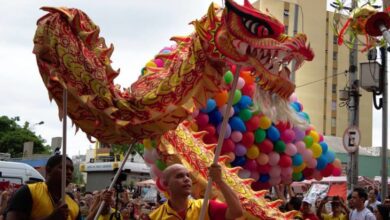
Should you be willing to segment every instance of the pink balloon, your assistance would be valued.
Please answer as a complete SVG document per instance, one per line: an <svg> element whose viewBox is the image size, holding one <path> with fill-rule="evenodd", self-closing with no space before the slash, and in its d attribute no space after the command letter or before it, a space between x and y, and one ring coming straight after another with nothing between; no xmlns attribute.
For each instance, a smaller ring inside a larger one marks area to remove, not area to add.
<svg viewBox="0 0 390 220"><path fill-rule="evenodd" d="M257 171L252 171L250 177L251 178L257 181L259 179L260 175Z"/></svg>
<svg viewBox="0 0 390 220"><path fill-rule="evenodd" d="M303 154L305 152L306 148L306 146L304 142L303 141L299 141L295 143L295 145L297 149L298 153Z"/></svg>
<svg viewBox="0 0 390 220"><path fill-rule="evenodd" d="M164 61L163 60L158 58L159 59L155 59L154 62L157 66L158 67L163 67L164 63Z"/></svg>
<svg viewBox="0 0 390 220"><path fill-rule="evenodd" d="M293 129L295 136L295 141L299 141L303 140L303 139L305 135L305 131L304 131L297 127L294 127Z"/></svg>
<svg viewBox="0 0 390 220"><path fill-rule="evenodd" d="M199 109L195 109L192 114L192 117L195 118L199 115Z"/></svg>
<svg viewBox="0 0 390 220"><path fill-rule="evenodd" d="M262 153L261 152L256 160L259 165L264 165L268 163L269 162L269 158L267 154Z"/></svg>
<svg viewBox="0 0 390 220"><path fill-rule="evenodd" d="M319 142L323 142L324 141L324 137L323 134L319 134Z"/></svg>
<svg viewBox="0 0 390 220"><path fill-rule="evenodd" d="M291 129L287 129L281 134L281 138L285 143L289 143L292 142L295 138L295 132Z"/></svg>
<svg viewBox="0 0 390 220"><path fill-rule="evenodd" d="M302 154L304 161L308 161L312 159L313 157L313 152L311 150L307 149L302 153L304 154Z"/></svg>
<svg viewBox="0 0 390 220"><path fill-rule="evenodd" d="M256 160L254 160L248 159L245 164L244 167L246 169L252 171L252 172L257 171L258 166Z"/></svg>
<svg viewBox="0 0 390 220"><path fill-rule="evenodd" d="M273 177L269 180L269 184L273 186L280 184L281 180L281 177L279 176L277 177Z"/></svg>
<svg viewBox="0 0 390 220"><path fill-rule="evenodd" d="M241 132L239 131L233 131L231 134L231 139L236 143L240 142L241 141L243 136Z"/></svg>
<svg viewBox="0 0 390 220"><path fill-rule="evenodd" d="M292 96L289 97L289 102L296 102L298 100L296 94L294 93L290 95Z"/></svg>
<svg viewBox="0 0 390 220"><path fill-rule="evenodd" d="M297 149L295 145L292 143L288 143L287 145L286 143L286 148L284 153L290 156L292 156L296 154L297 153Z"/></svg>
<svg viewBox="0 0 390 220"><path fill-rule="evenodd" d="M293 170L292 167L285 167L287 168L282 168L281 171L281 176L286 177L291 177L292 175Z"/></svg>
<svg viewBox="0 0 390 220"><path fill-rule="evenodd" d="M340 171L342 170L336 167L335 166L332 172L332 175L335 176L340 176L342 172Z"/></svg>
<svg viewBox="0 0 390 220"><path fill-rule="evenodd" d="M272 166L270 171L269 174L271 177L280 177L281 173L281 169L280 166Z"/></svg>
<svg viewBox="0 0 390 220"><path fill-rule="evenodd" d="M311 160L306 161L307 167L310 168L316 168L317 164L317 160L314 158L309 159Z"/></svg>
<svg viewBox="0 0 390 220"><path fill-rule="evenodd" d="M242 89L245 85L245 80L243 78L239 77L237 84L237 89L240 89L238 90Z"/></svg>
<svg viewBox="0 0 390 220"><path fill-rule="evenodd" d="M227 107L227 104L226 104L224 105L223 105L219 108L219 112L223 115L225 114L225 111ZM235 108L231 107L229 113L229 118L233 116L234 114L234 109Z"/></svg>
<svg viewBox="0 0 390 220"><path fill-rule="evenodd" d="M275 152L271 152L271 154L270 152L268 156L269 158L269 163L272 167L273 166L277 165L280 159L280 155L279 154Z"/></svg>
<svg viewBox="0 0 390 220"><path fill-rule="evenodd" d="M251 172L249 170L243 169L238 172L238 176L243 179L249 178L251 174Z"/></svg>

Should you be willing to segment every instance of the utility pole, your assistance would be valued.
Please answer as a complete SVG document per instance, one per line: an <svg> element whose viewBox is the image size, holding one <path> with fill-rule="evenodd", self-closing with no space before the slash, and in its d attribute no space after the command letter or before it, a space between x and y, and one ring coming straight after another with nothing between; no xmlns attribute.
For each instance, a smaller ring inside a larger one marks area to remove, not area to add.
<svg viewBox="0 0 390 220"><path fill-rule="evenodd" d="M388 85L387 79L388 81L387 70L387 43L385 47L381 48L382 68L381 77L382 79L380 83L382 83L382 101L383 105L382 112L382 164L381 193L381 197L383 202L386 197L387 199L388 191L388 185L387 181L388 177L387 160L387 149L388 145L387 138L388 114L388 93L387 88L388 90ZM390 0L383 0L383 9L390 7Z"/></svg>
<svg viewBox="0 0 390 220"><path fill-rule="evenodd" d="M355 126L359 128L359 86L357 76L357 57L358 47L356 39L350 39L355 41L354 42L353 46L350 50L349 57L349 94L348 117L348 121L349 127ZM347 170L347 174L348 192L352 192L353 189L357 186L358 176L358 165L359 145L355 151L349 154L349 160ZM357 0L352 0L352 10L358 7Z"/></svg>

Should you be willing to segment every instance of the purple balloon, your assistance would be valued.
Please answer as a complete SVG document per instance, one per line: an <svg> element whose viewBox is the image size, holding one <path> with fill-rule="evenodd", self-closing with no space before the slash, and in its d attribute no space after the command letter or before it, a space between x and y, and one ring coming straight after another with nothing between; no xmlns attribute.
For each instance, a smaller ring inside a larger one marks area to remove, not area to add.
<svg viewBox="0 0 390 220"><path fill-rule="evenodd" d="M226 125L226 130L224 135L224 139L226 139L230 137L231 133L231 128L229 124ZM219 134L221 131L222 123L220 123L217 127L217 133Z"/></svg>
<svg viewBox="0 0 390 220"><path fill-rule="evenodd" d="M235 148L235 152L236 156L242 156L246 155L247 149L244 145L240 144L237 144Z"/></svg>
<svg viewBox="0 0 390 220"><path fill-rule="evenodd" d="M305 131L300 129L301 128L295 127L294 126L293 130L295 134L295 141L299 141L304 139L303 138L305 137Z"/></svg>

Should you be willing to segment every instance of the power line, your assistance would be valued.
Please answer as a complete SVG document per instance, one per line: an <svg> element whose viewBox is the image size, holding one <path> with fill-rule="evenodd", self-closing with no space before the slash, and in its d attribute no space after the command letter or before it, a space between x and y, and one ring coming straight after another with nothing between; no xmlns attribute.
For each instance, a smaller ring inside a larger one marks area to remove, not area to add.
<svg viewBox="0 0 390 220"><path fill-rule="evenodd" d="M331 78L335 76L338 76L339 75L348 73L347 69L346 71L335 74L332 75L325 78L324 78L310 82L297 86L295 87L298 88L303 87L309 85L322 81L326 80L327 79Z"/></svg>

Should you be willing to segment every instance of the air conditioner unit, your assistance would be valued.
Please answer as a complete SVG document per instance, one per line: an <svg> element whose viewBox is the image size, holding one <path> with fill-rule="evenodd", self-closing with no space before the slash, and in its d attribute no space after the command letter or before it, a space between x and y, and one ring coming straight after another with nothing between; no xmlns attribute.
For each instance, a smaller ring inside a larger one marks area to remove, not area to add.
<svg viewBox="0 0 390 220"><path fill-rule="evenodd" d="M379 89L379 78L380 74L381 66L378 62L374 61L376 62L370 62L360 63L360 87L367 91L372 92Z"/></svg>

